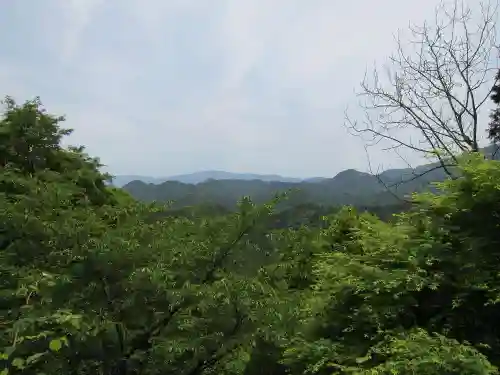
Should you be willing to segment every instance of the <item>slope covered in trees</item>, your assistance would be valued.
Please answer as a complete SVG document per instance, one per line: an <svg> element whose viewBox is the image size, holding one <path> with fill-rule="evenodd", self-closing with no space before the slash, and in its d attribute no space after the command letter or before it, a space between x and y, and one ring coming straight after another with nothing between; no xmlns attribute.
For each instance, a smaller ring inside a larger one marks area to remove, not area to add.
<svg viewBox="0 0 500 375"><path fill-rule="evenodd" d="M184 183L177 181L169 181L161 183L148 183L136 180L127 184L122 188L137 199L147 202L157 201L162 202L172 201L175 207L182 207L209 203L231 209L235 207L235 203L241 196L250 196L255 202L263 203L273 198L277 193L290 191L288 207L300 204L313 204L321 206L334 206L347 205L375 207L398 204L408 196L415 192L421 192L433 188L432 183L444 181L447 177L446 173L435 163L414 168L388 170L378 175L351 170L345 170L333 178L311 182L307 181L299 182L265 181L259 179L249 180L225 179L217 180L213 179L195 184ZM481 151L486 155L491 155L493 147L489 147Z"/></svg>
<svg viewBox="0 0 500 375"><path fill-rule="evenodd" d="M237 200L242 196L249 196L257 202L262 203L268 201L278 192L296 190L290 197L295 203L324 205L361 204L370 205L381 202L385 204L391 204L398 201L379 181L378 177L353 170L347 170L331 179L325 179L319 182L290 182L251 180L210 180L196 184L187 184L175 181L169 181L158 184L148 184L141 181L134 181L126 184L123 188L136 198L145 201L175 202L175 205L180 207L205 203L219 204L227 208L233 208ZM403 185L397 190L401 197L410 192L426 187L431 180L425 180ZM390 185L401 181L385 179L385 175L383 181Z"/></svg>
<svg viewBox="0 0 500 375"><path fill-rule="evenodd" d="M336 212L344 205L350 205L362 212L367 211L375 214L385 220L390 219L393 214L402 212L410 207L408 198L415 192L436 191L434 183L445 181L448 176L438 162L413 168L387 170L378 175L374 175L353 170L346 170L331 179L324 179L314 182L293 182L250 180L211 180L194 184L171 181L155 184L136 180L125 185L123 189L139 200L145 202L160 202L169 204L169 214L180 215L188 215L194 211L212 215L234 211L240 198L244 196L248 197L258 204L266 203L278 194L287 192L287 199L277 204L275 212L277 227L290 226L295 227L297 223L317 225L319 217ZM485 157L498 159L497 146L493 145L480 150Z"/></svg>

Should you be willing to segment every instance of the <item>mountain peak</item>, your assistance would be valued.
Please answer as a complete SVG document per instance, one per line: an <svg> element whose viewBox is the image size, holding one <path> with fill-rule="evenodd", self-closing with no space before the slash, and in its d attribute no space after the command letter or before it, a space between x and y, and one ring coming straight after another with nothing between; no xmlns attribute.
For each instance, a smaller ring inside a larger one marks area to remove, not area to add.
<svg viewBox="0 0 500 375"><path fill-rule="evenodd" d="M341 177L350 176L354 176L369 175L368 173L357 171L359 170L354 169L350 168L352 169L347 169L342 171L337 174L334 178Z"/></svg>

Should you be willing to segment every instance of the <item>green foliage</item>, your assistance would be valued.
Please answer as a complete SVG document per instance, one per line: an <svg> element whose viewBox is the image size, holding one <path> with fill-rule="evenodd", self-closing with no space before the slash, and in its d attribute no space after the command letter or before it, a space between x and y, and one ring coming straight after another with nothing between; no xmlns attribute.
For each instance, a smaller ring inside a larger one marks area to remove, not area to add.
<svg viewBox="0 0 500 375"><path fill-rule="evenodd" d="M278 197L267 204L256 205L248 198L242 198L234 211L207 201L205 205L182 208L139 202L126 192L106 185L107 177L99 171L99 162L85 154L82 148L63 148L59 141L70 132L59 127L63 119L46 113L38 100L19 105L7 97L4 116L0 120L0 349L1 374L179 374L183 375L338 374L497 374L500 363L500 252L500 163L475 154L462 157L459 178L437 184L438 193L418 193L410 210L385 222L362 207L327 208Z"/></svg>
<svg viewBox="0 0 500 375"><path fill-rule="evenodd" d="M498 304L498 203L500 196L500 164L495 161L487 161L478 154L463 159L461 166L461 178L440 184L441 194L421 194L415 196L415 207L411 212L401 215L395 223L385 223L367 214L357 215L351 210L342 210L331 222L330 226L320 231L317 243L321 249L314 258L312 272L315 281L306 302L302 306L302 332L291 340L284 354L284 362L296 373L418 374L494 374L499 363Z"/></svg>
<svg viewBox="0 0 500 375"><path fill-rule="evenodd" d="M269 330L277 310L274 290L255 271L249 272L240 261L244 253L261 251L253 241L271 211L271 206L256 207L249 200L243 200L237 213L212 219L170 217L153 219L164 208L137 203L122 191L105 187L105 177L98 170L98 163L76 149L65 150L59 144L59 134L68 134L57 126L56 118L42 111L38 101L19 106L9 99L1 128L14 132L20 119L33 121L21 124L34 133L25 139L28 156L36 148L35 135L39 134L53 143L40 145L38 152L44 155L37 164L25 163L26 158L7 156L0 178L0 264L2 275L1 309L3 318L0 340L4 363L10 372L45 373L165 373L196 374L219 368L229 373L238 372L247 360L254 336Z"/></svg>
<svg viewBox="0 0 500 375"><path fill-rule="evenodd" d="M500 140L500 80L500 69L496 75L495 79L495 83L492 88L490 97L492 101L496 106L496 108L490 112L490 121L488 129L488 138L497 144Z"/></svg>

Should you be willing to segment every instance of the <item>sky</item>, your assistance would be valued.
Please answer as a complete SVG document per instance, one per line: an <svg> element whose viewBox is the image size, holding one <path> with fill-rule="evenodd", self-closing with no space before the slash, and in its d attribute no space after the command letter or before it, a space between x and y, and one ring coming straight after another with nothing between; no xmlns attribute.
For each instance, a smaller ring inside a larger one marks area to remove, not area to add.
<svg viewBox="0 0 500 375"><path fill-rule="evenodd" d="M332 176L344 169L366 170L368 163L363 140L349 134L344 125L346 107L352 114L359 110L355 93L366 71L376 63L383 63L395 47L393 36L411 22L421 23L433 15L438 0L306 0L57 0L29 1L0 1L0 95L10 95L21 101L39 96L49 112L66 115L66 126L75 130L68 142L77 145L84 144L91 156L98 156L111 174L131 174L161 177L204 170L219 170L254 173L274 173L292 177ZM401 162L393 153L370 150L371 163L383 168L399 166Z"/></svg>

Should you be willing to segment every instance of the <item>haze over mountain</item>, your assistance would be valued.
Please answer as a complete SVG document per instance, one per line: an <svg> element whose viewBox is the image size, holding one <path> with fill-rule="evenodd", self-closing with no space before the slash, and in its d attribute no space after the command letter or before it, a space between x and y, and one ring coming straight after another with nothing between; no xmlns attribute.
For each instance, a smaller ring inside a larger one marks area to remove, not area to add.
<svg viewBox="0 0 500 375"><path fill-rule="evenodd" d="M146 179L132 181L122 187L136 198L145 201L158 201L162 202L173 201L176 207L182 207L200 204L213 204L231 208L243 196L249 196L255 201L260 203L270 200L277 192L290 190L294 190L290 204L314 204L328 206L333 206L347 204L359 206L390 205L397 203L398 199L395 194L401 197L428 188L431 182L443 180L446 176L445 172L441 169L434 170L436 164L429 164L413 169L393 169L385 171L378 176L368 173L350 169L341 172L332 178L315 178L302 180L294 179L287 179L279 176L259 175L254 174L212 173L208 172L174 177L161 183L156 183ZM386 186L394 186L393 191L388 191ZM411 179L417 174L422 174L419 178ZM400 182L412 180L404 184Z"/></svg>
<svg viewBox="0 0 500 375"><path fill-rule="evenodd" d="M401 203L401 199L415 192L433 189L432 183L443 181L448 175L437 161L414 168L398 169L389 169L377 175L350 169L344 170L332 178L289 179L276 175L242 174L223 172L203 172L172 177L167 181L160 183L135 179L122 187L139 200L164 202L173 201L175 206L180 207L202 204L213 204L233 208L236 202L243 196L248 196L260 203L268 201L278 192L293 189L294 193L290 200L292 205L311 204L327 206L347 205L362 206L381 206ZM497 159L496 147L490 146L481 150L487 158L493 157Z"/></svg>
<svg viewBox="0 0 500 375"><path fill-rule="evenodd" d="M243 173L238 173L222 171L201 171L193 173L184 174L167 177L157 177L134 175L119 175L114 177L113 182L114 186L121 187L133 181L141 181L145 183L159 184L168 181L176 181L188 184L196 184L210 180L257 180L266 181L289 182L294 182L309 181L314 182L323 180L326 177L314 177L305 179L290 177L286 177L279 175Z"/></svg>

